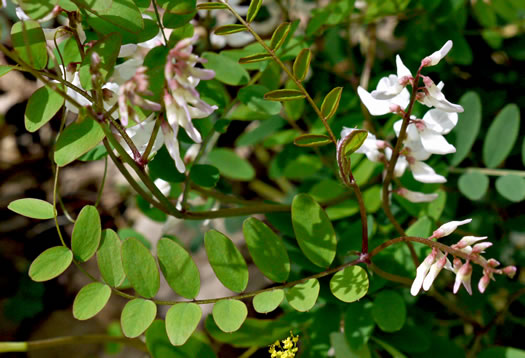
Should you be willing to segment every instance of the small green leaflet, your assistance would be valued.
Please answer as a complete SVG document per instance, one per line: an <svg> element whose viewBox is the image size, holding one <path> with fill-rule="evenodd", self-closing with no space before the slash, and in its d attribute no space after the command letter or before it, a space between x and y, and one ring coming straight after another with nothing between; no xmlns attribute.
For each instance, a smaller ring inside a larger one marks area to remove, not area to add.
<svg viewBox="0 0 525 358"><path fill-rule="evenodd" d="M54 212L53 205L45 201L39 199L29 198L25 198L23 199L19 199L12 202L8 204L8 209L16 213L30 218L46 220L44 219L52 219L54 216Z"/></svg>

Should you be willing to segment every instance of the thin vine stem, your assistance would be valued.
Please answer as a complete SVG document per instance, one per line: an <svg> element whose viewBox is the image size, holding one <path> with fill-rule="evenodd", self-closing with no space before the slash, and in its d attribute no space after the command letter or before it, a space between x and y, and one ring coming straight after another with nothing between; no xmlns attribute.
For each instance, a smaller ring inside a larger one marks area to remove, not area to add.
<svg viewBox="0 0 525 358"><path fill-rule="evenodd" d="M95 203L95 207L98 207L102 194L105 184L107 175L108 167L108 162L107 155L104 159L104 168L102 180L101 185L98 191L97 196Z"/></svg>
<svg viewBox="0 0 525 358"><path fill-rule="evenodd" d="M161 20L160 15L158 9L157 1L156 0L152 0L152 3L153 7L156 17L157 23L159 26L159 28L165 42L165 46L168 46L168 40L165 34L165 30Z"/></svg>

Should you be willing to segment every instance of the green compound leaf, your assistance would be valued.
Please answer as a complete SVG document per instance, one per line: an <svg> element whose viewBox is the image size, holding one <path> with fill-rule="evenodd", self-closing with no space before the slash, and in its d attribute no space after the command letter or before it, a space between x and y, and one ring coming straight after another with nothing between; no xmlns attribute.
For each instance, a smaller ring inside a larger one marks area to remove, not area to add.
<svg viewBox="0 0 525 358"><path fill-rule="evenodd" d="M75 258L81 262L84 262L90 259L96 252L100 242L101 236L101 223L99 214L96 208L88 205L82 209L75 223L72 235L72 239L71 248L74 254Z"/></svg>
<svg viewBox="0 0 525 358"><path fill-rule="evenodd" d="M111 288L104 284L98 282L94 282L85 286L80 290L75 298L73 305L73 316L79 320L86 320L98 314L106 305L111 295Z"/></svg>
<svg viewBox="0 0 525 358"><path fill-rule="evenodd" d="M181 303L173 306L167 312L165 321L167 334L171 343L176 346L184 345L197 327L202 316L202 311L199 305L192 303Z"/></svg>
<svg viewBox="0 0 525 358"><path fill-rule="evenodd" d="M525 178L515 175L507 175L498 178L495 183L497 191L500 194L508 200L514 202L519 202L525 199Z"/></svg>
<svg viewBox="0 0 525 358"><path fill-rule="evenodd" d="M353 131L348 135L342 139L342 143L340 144L342 156L349 156L361 147L368 135L368 133L366 130L358 129Z"/></svg>
<svg viewBox="0 0 525 358"><path fill-rule="evenodd" d="M57 246L48 249L41 253L32 263L29 269L29 275L33 281L40 282L51 280L64 272L70 265L73 259L73 254L67 247L61 246Z"/></svg>
<svg viewBox="0 0 525 358"><path fill-rule="evenodd" d="M228 8L225 4L221 3L213 2L208 2L210 3L205 3L197 4L197 9L200 10L211 10L222 9L226 9Z"/></svg>
<svg viewBox="0 0 525 358"><path fill-rule="evenodd" d="M464 112L460 113L457 126L453 130L456 140L454 144L456 148L456 154L455 152L450 163L455 166L462 162L470 152L480 130L482 118L482 108L481 101L477 93L472 91L464 94L459 101L459 104L464 107Z"/></svg>
<svg viewBox="0 0 525 358"><path fill-rule="evenodd" d="M120 33L111 33L100 40L91 48L89 50L83 60L78 71L80 81L84 89L89 90L93 89L92 80L92 74L90 68L92 60L92 54L97 53L100 58L100 66L99 70L104 81L111 74L115 66L118 55L122 42L122 37Z"/></svg>
<svg viewBox="0 0 525 358"><path fill-rule="evenodd" d="M347 306L344 321L344 330L347 341L350 347L357 350L366 344L371 337L375 324L372 314L372 310L373 304L370 302L359 301Z"/></svg>
<svg viewBox="0 0 525 358"><path fill-rule="evenodd" d="M303 147L314 147L323 146L332 143L331 138L325 135L309 134L304 134L299 136L294 139L294 143L296 146Z"/></svg>
<svg viewBox="0 0 525 358"><path fill-rule="evenodd" d="M122 243L122 261L125 273L131 285L138 293L144 297L149 298L153 297L158 292L160 285L160 275L155 260L148 249L136 238L129 238Z"/></svg>
<svg viewBox="0 0 525 358"><path fill-rule="evenodd" d="M72 162L99 144L104 137L104 132L97 122L90 118L87 118L80 122L76 122L66 127L57 140L54 156L55 163L60 166L64 166Z"/></svg>
<svg viewBox="0 0 525 358"><path fill-rule="evenodd" d="M405 323L406 319L406 305L402 296L394 291L384 290L377 295L373 303L372 314L374 320L381 329L386 332L392 332L399 331Z"/></svg>
<svg viewBox="0 0 525 358"><path fill-rule="evenodd" d="M292 205L292 222L297 241L300 248L307 258L315 264L321 267L329 267L335 257L337 244L335 232L329 218L319 204L312 199L312 197L306 194L300 194L294 197Z"/></svg>
<svg viewBox="0 0 525 358"><path fill-rule="evenodd" d="M251 56L242 57L239 59L239 63L242 64L254 63L264 61L271 59L272 59L272 55L265 53L258 53L260 54L249 55Z"/></svg>
<svg viewBox="0 0 525 358"><path fill-rule="evenodd" d="M253 300L253 305L256 312L261 313L268 313L273 311L280 305L284 298L284 292L281 288L269 291L263 292L256 295Z"/></svg>
<svg viewBox="0 0 525 358"><path fill-rule="evenodd" d="M215 230L210 230L205 235L204 241L207 254L211 267L218 278L224 286L235 292L240 292L244 291L247 285L249 276L246 263L242 255L230 239L223 234Z"/></svg>
<svg viewBox="0 0 525 358"><path fill-rule="evenodd" d="M225 300L221 300L216 303L215 304L212 311L213 318L218 327L224 332L234 332L238 330L246 319L248 311L246 305L242 301L231 299L227 299Z"/></svg>
<svg viewBox="0 0 525 358"><path fill-rule="evenodd" d="M55 114L60 110L64 103L64 98L56 92L52 90L48 87L44 86L35 91L31 96L27 104L25 112L25 127L30 132L35 132L52 119Z"/></svg>
<svg viewBox="0 0 525 358"><path fill-rule="evenodd" d="M293 65L293 73L298 81L303 81L307 75L311 60L312 56L311 55L311 51L307 48L306 48L301 50L301 51L296 58Z"/></svg>
<svg viewBox="0 0 525 358"><path fill-rule="evenodd" d="M264 223L254 218L249 218L244 221L243 227L243 231L247 246L256 266L260 269L263 274L271 280L275 282L283 282L287 280L290 272L290 261L282 239L278 236Z"/></svg>
<svg viewBox="0 0 525 358"><path fill-rule="evenodd" d="M367 274L365 270L359 266L350 266L334 274L330 281L330 288L333 295L343 302L353 302L358 300L364 296L367 292L369 287L369 282Z"/></svg>
<svg viewBox="0 0 525 358"><path fill-rule="evenodd" d="M471 172L463 174L459 177L458 184L459 189L461 193L471 200L480 200L485 194L488 188L489 184L489 178L485 174L478 172Z"/></svg>
<svg viewBox="0 0 525 358"><path fill-rule="evenodd" d="M151 324L155 318L157 311L157 307L155 303L149 300L139 299L135 299L130 301L125 305L121 315L121 324L124 335L129 338L135 338L142 334Z"/></svg>
<svg viewBox="0 0 525 358"><path fill-rule="evenodd" d="M246 17L246 21L249 23L253 21L256 17L259 11L263 1L261 0L252 0L249 6L248 11Z"/></svg>
<svg viewBox="0 0 525 358"><path fill-rule="evenodd" d="M247 84L250 78L249 74L244 67L232 59L226 56L210 52L204 52L201 56L208 61L203 64L205 68L214 70L216 74L215 79L226 84L234 86L238 86Z"/></svg>
<svg viewBox="0 0 525 358"><path fill-rule="evenodd" d="M54 212L53 205L45 201L39 199L29 198L24 198L13 201L8 205L8 209L20 215L25 216L31 218L44 220L47 219L52 219L54 216Z"/></svg>
<svg viewBox="0 0 525 358"><path fill-rule="evenodd" d="M315 304L319 293L320 287L319 283L317 279L310 279L304 283L298 284L294 286L286 291L286 296L287 300L292 307L298 311L303 312L310 310Z"/></svg>
<svg viewBox="0 0 525 358"><path fill-rule="evenodd" d="M324 118L327 120L331 119L335 114L338 108L342 93L342 87L336 87L329 92L324 99L321 106L321 112Z"/></svg>
<svg viewBox="0 0 525 358"><path fill-rule="evenodd" d="M217 27L213 32L217 35L227 35L244 31L246 31L246 27L244 25L240 24L228 24L230 25L225 25Z"/></svg>
<svg viewBox="0 0 525 358"><path fill-rule="evenodd" d="M48 58L45 35L39 23L35 21L29 20L15 23L11 29L11 40L14 49L21 59L35 69L40 70L45 68L47 64Z"/></svg>
<svg viewBox="0 0 525 358"><path fill-rule="evenodd" d="M101 234L101 239L99 248L97 252L97 263L102 277L107 284L113 287L117 287L122 284L125 278L125 272L122 264L121 247L121 241L116 233L110 229L104 229Z"/></svg>
<svg viewBox="0 0 525 358"><path fill-rule="evenodd" d="M290 101L305 98L305 96L300 90L290 89L277 89L279 90L275 90L268 92L264 95L264 99L268 100L277 101Z"/></svg>
<svg viewBox="0 0 525 358"><path fill-rule="evenodd" d="M221 175L234 180L249 181L253 179L255 175L255 171L251 164L246 160L240 157L232 150L224 148L215 148L208 155L208 160L213 166L217 167Z"/></svg>
<svg viewBox="0 0 525 358"><path fill-rule="evenodd" d="M490 168L495 168L503 162L510 153L519 135L520 119L520 112L518 106L515 104L507 104L496 117L488 129L486 138L483 147L483 162Z"/></svg>
<svg viewBox="0 0 525 358"><path fill-rule="evenodd" d="M191 167L190 175L190 179L196 184L203 187L207 188L211 188L215 186L220 178L219 170L215 167L210 165L202 164L196 164Z"/></svg>
<svg viewBox="0 0 525 358"><path fill-rule="evenodd" d="M170 239L166 238L162 238L158 243L157 250L157 254L161 270L169 285L176 293L186 298L191 299L195 298L199 292L200 288L200 275L197 267L191 256L181 245Z"/></svg>
<svg viewBox="0 0 525 358"><path fill-rule="evenodd" d="M286 38L289 33L291 28L291 24L289 23L281 23L277 28L272 35L272 37L270 43L270 48L275 51L279 49L283 44L286 39Z"/></svg>

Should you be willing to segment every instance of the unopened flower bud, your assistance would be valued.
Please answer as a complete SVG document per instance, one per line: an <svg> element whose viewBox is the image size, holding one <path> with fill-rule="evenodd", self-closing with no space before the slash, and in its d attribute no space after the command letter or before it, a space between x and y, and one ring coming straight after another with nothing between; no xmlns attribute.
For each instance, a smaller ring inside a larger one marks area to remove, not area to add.
<svg viewBox="0 0 525 358"><path fill-rule="evenodd" d="M439 254L443 256L437 260L430 268L429 272L425 278L422 286L425 291L428 291L437 276L446 264L447 260L446 256L439 252Z"/></svg>
<svg viewBox="0 0 525 358"><path fill-rule="evenodd" d="M471 222L473 220L471 219L465 219L467 220L459 221L452 221L444 224L434 231L432 237L431 235L430 239L434 238L438 239L442 237L450 235L450 234L456 230L458 226L466 224Z"/></svg>
<svg viewBox="0 0 525 358"><path fill-rule="evenodd" d="M453 290L454 295L455 294L459 291L459 287L462 283L469 295L472 295L471 282L472 271L472 267L468 261L466 263L461 266L457 272Z"/></svg>
<svg viewBox="0 0 525 358"><path fill-rule="evenodd" d="M484 253L484 250L492 246L494 244L491 242L483 242L485 243L480 243L473 246L472 251L473 255L474 254Z"/></svg>
<svg viewBox="0 0 525 358"><path fill-rule="evenodd" d="M475 243L479 241L487 239L487 236L481 237L470 236L466 236L462 238L457 244L453 245L454 248L461 249L465 247L470 246Z"/></svg>
<svg viewBox="0 0 525 358"><path fill-rule="evenodd" d="M389 107L390 112L395 113L400 113L402 110L401 106L397 104L391 104Z"/></svg>
<svg viewBox="0 0 525 358"><path fill-rule="evenodd" d="M490 282L490 276L486 273L485 273L480 280L478 284L478 288L480 292L480 293L484 293L487 287Z"/></svg>
<svg viewBox="0 0 525 358"><path fill-rule="evenodd" d="M508 266L504 268L503 268L502 272L508 276L509 278L513 278L515 275L517 271L517 268L514 266Z"/></svg>
<svg viewBox="0 0 525 358"><path fill-rule="evenodd" d="M487 263L490 267L494 268L500 265L500 262L495 259L491 258L489 259L488 259Z"/></svg>

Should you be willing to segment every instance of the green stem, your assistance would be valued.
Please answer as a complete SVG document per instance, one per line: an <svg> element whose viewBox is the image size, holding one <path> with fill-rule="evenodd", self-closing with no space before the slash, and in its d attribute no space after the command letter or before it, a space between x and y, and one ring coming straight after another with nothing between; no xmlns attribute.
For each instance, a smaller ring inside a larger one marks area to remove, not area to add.
<svg viewBox="0 0 525 358"><path fill-rule="evenodd" d="M112 342L124 344L135 348L143 352L148 352L145 343L138 339L98 334L88 334L90 335L76 336L68 336L22 342L0 342L0 353L13 352L27 352L50 348L61 347L66 345L87 344L100 344Z"/></svg>
<svg viewBox="0 0 525 358"><path fill-rule="evenodd" d="M323 123L334 145L337 141L329 125L327 120L321 112L319 108L315 103L300 81L296 78L290 70L281 60L275 53L237 12L225 1L223 3L227 6L230 11L246 28L254 37L259 44L271 55L274 60L286 73L294 82L298 88L300 90Z"/></svg>
<svg viewBox="0 0 525 358"><path fill-rule="evenodd" d="M157 137L161 122L164 119L160 118L156 118L154 126L151 137L145 150L142 156L142 163L147 163L151 152Z"/></svg>
<svg viewBox="0 0 525 358"><path fill-rule="evenodd" d="M165 34L165 31L159 14L158 7L156 0L152 0L152 2L158 25L163 37L165 42L165 46L168 46L168 40Z"/></svg>
<svg viewBox="0 0 525 358"><path fill-rule="evenodd" d="M98 207L102 194L105 184L107 175L108 167L108 163L107 156L105 157L104 166L104 170L101 185L97 194L96 202L95 203L95 207Z"/></svg>

